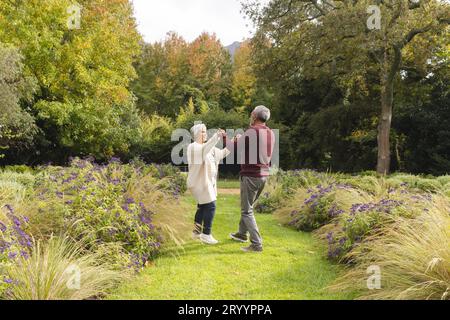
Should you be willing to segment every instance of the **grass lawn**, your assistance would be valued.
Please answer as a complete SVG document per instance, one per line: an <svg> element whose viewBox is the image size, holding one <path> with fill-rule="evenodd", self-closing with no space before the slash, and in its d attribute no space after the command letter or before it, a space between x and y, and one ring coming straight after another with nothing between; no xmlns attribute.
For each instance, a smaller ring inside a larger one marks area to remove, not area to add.
<svg viewBox="0 0 450 320"><path fill-rule="evenodd" d="M219 195L216 217L213 228L213 234L221 243L216 246L208 246L196 241L188 242L183 251L167 250L150 266L139 275L116 290L109 299L148 299L152 300L217 299L243 300L248 299L276 300L283 299L289 300L304 299L352 299L351 295L347 293L332 294L324 288L336 278L339 267L328 262L323 255L324 250L310 234L297 232L279 225L271 215L258 215L257 219L264 241L265 249L263 253L244 253L239 249L244 245L228 239L228 234L236 230L239 220L239 195ZM195 201L187 195L185 199L192 207L192 216L194 215Z"/></svg>
<svg viewBox="0 0 450 320"><path fill-rule="evenodd" d="M240 182L238 178L234 179L219 179L217 186L220 189L239 189L240 187Z"/></svg>

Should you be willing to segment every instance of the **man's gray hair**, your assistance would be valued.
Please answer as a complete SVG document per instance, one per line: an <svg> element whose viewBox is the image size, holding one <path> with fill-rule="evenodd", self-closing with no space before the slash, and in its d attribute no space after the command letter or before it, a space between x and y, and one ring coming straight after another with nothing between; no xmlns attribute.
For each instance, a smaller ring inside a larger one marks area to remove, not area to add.
<svg viewBox="0 0 450 320"><path fill-rule="evenodd" d="M253 112L258 120L264 122L264 123L268 121L270 121L269 120L271 116L271 110L266 107L262 105L256 107Z"/></svg>

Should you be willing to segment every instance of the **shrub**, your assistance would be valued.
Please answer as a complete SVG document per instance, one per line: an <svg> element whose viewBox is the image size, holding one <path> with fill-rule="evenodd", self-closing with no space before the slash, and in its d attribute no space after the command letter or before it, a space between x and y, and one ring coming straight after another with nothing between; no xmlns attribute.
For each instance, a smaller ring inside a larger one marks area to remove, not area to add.
<svg viewBox="0 0 450 320"><path fill-rule="evenodd" d="M22 173L18 173L13 171L6 171L0 172L0 181L6 182L10 182L19 184L26 188L32 188L34 187L35 179L35 175L29 172Z"/></svg>
<svg viewBox="0 0 450 320"><path fill-rule="evenodd" d="M170 161L171 151L174 145L171 141L171 137L174 126L173 122L168 118L163 117L156 115L149 117L143 117L140 126L141 137L133 149L132 153L140 155L146 162L155 162L159 163L163 162Z"/></svg>
<svg viewBox="0 0 450 320"><path fill-rule="evenodd" d="M21 174L30 173L32 174L36 171L32 168L28 166L24 165L10 165L4 167L3 170L5 172L10 171L8 172L13 172Z"/></svg>
<svg viewBox="0 0 450 320"><path fill-rule="evenodd" d="M442 185L438 179L429 178L425 178L418 176L403 174L393 174L392 177L403 182L403 183L407 185L409 189L417 189L421 191L430 192L436 192L441 189ZM441 180L445 181L445 178L441 179Z"/></svg>
<svg viewBox="0 0 450 320"><path fill-rule="evenodd" d="M318 236L328 242L328 257L333 260L347 261L341 259L362 241L385 225L393 222L398 216L412 218L419 212L424 209L424 202L432 196L418 194L409 192L405 187L398 189L393 189L387 186L384 180L374 181L364 179L361 184L367 186L366 181L370 181L370 192L354 187L359 184L354 180L352 184L333 183L325 186L320 185L308 189L300 188L284 208L277 210L276 214L281 222L302 231L315 231Z"/></svg>
<svg viewBox="0 0 450 320"><path fill-rule="evenodd" d="M37 212L31 217L36 232L41 232L47 228L47 232L66 233L76 240L86 240L89 245L88 249L94 253L102 244L119 243L127 254L115 256L116 263L125 265L131 258L136 269L140 269L144 265L158 253L163 242L174 241L180 244L180 232L184 231L184 210L178 199L178 194L167 193L163 186L168 184L168 178L157 179L140 168L133 165L123 165L115 158L108 164L101 166L86 160L74 159L69 168L48 167L38 178L37 198L35 204ZM175 216L180 222L177 226L181 229L169 228L162 224L155 225L154 220L156 215ZM52 227L47 227L49 221Z"/></svg>
<svg viewBox="0 0 450 320"><path fill-rule="evenodd" d="M332 196L329 194L332 190L332 185L325 188L318 186L316 191L308 190L311 195L309 198L305 200L301 208L302 211L290 224L303 231L310 231L315 230L331 221L334 213L331 206L333 202ZM292 216L295 216L297 212L294 211Z"/></svg>
<svg viewBox="0 0 450 320"><path fill-rule="evenodd" d="M130 166L136 170L138 170L143 176L148 175L152 176L156 179L164 181L158 185L160 187L171 192L175 195L184 194L187 189L187 178L181 174L181 172L178 167L176 167L170 164L152 164L148 165L140 159L136 158L129 165L125 165L125 167Z"/></svg>
<svg viewBox="0 0 450 320"><path fill-rule="evenodd" d="M5 292L11 281L7 278L4 270L5 266L14 263L20 257L28 257L29 255L32 244L32 240L29 234L29 219L15 212L15 210L11 205L0 206L0 297Z"/></svg>
<svg viewBox="0 0 450 320"><path fill-rule="evenodd" d="M57 145L56 150L59 148L70 151L70 153L80 155L93 155L98 159L107 159L114 155L128 155L132 145L135 145L139 137L139 125L140 119L136 108L132 100L121 105L113 105L97 100L85 100L80 103L67 101L67 102L48 101L40 100L34 106L37 112L37 117L44 125L43 130L49 134L48 139L54 140ZM51 150L55 153L55 147Z"/></svg>
<svg viewBox="0 0 450 320"><path fill-rule="evenodd" d="M393 179L385 179L384 177L366 176L361 177L353 177L340 180L341 182L371 194L374 195L378 195L382 194L391 189L400 187L402 183L401 181L397 181Z"/></svg>
<svg viewBox="0 0 450 320"><path fill-rule="evenodd" d="M385 226L350 253L348 259L352 260L355 264L332 288L336 290L359 289L361 298L370 299L437 299L450 300L450 215L450 204L447 198L441 197L436 197L431 201L427 201L427 210L422 212L416 219L398 218L395 223ZM369 266L379 266L381 270L382 290L367 290L367 271Z"/></svg>
<svg viewBox="0 0 450 320"><path fill-rule="evenodd" d="M183 194L187 191L187 180L185 176L183 176L178 168L170 164L163 164L159 165L151 165L151 167L156 168L157 172L152 176L158 179L164 179L165 183L161 184L161 188L162 187L171 191L176 195Z"/></svg>
<svg viewBox="0 0 450 320"><path fill-rule="evenodd" d="M65 238L52 238L45 242L37 241L34 245L29 257L22 257L5 268L7 275L6 280L10 285L5 295L7 299L20 300L80 300L98 297L104 294L121 280L125 279L127 274L122 271L112 270L110 266L102 260L102 255L84 252L82 247L69 241Z"/></svg>
<svg viewBox="0 0 450 320"><path fill-rule="evenodd" d="M357 246L365 239L386 225L394 222L398 216L408 216L401 212L401 206L403 202L391 199L384 199L378 202L360 203L354 204L349 212L342 211L343 214L337 220L334 226L334 231L327 232L326 236L328 244L328 258L334 260L341 260L341 262L347 262L345 255L351 250ZM318 233L324 235L328 228L324 228L324 230L319 230Z"/></svg>
<svg viewBox="0 0 450 320"><path fill-rule="evenodd" d="M450 185L450 175L444 175L446 176L437 177L436 180L440 183L441 183L442 186L449 185Z"/></svg>
<svg viewBox="0 0 450 320"><path fill-rule="evenodd" d="M26 194L26 188L21 184L16 182L0 180L0 206L2 202L10 202L15 203L20 202L25 198Z"/></svg>
<svg viewBox="0 0 450 320"><path fill-rule="evenodd" d="M265 192L259 199L255 206L256 213L272 213L277 209L281 207L285 201L292 197L295 192L298 188L311 186L321 182L325 183L328 181L332 181L332 178L326 174L321 173L311 170L305 170L285 171L279 170L276 175L270 177L266 187Z"/></svg>

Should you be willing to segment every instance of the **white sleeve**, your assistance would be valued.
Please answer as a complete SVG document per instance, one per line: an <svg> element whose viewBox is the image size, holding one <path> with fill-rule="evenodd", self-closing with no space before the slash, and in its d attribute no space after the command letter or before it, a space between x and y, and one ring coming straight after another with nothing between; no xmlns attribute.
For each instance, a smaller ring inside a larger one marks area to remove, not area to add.
<svg viewBox="0 0 450 320"><path fill-rule="evenodd" d="M215 148L215 159L218 164L222 159L223 159L227 157L231 152L226 148L222 149L222 150L218 148Z"/></svg>
<svg viewBox="0 0 450 320"><path fill-rule="evenodd" d="M216 133L202 146L203 150L203 160L205 159L207 154L213 149L218 142L219 142L220 138L218 133Z"/></svg>
<svg viewBox="0 0 450 320"><path fill-rule="evenodd" d="M206 159L207 154L212 150L219 141L220 139L219 135L217 133L212 136L213 137L204 144L194 143L196 142L192 143L188 146L187 152L187 156L188 164L193 165L199 165L203 164Z"/></svg>

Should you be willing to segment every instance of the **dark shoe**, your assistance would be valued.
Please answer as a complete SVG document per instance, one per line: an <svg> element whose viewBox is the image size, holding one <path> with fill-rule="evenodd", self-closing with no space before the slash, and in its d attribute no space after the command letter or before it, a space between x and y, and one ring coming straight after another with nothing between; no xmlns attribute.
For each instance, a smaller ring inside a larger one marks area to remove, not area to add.
<svg viewBox="0 0 450 320"><path fill-rule="evenodd" d="M247 242L247 236L239 234L240 233L231 233L230 236L230 238L236 241L244 243Z"/></svg>
<svg viewBox="0 0 450 320"><path fill-rule="evenodd" d="M263 250L263 248L259 246L258 246L253 245L253 244L248 247L243 248L241 249L245 252L262 252Z"/></svg>

